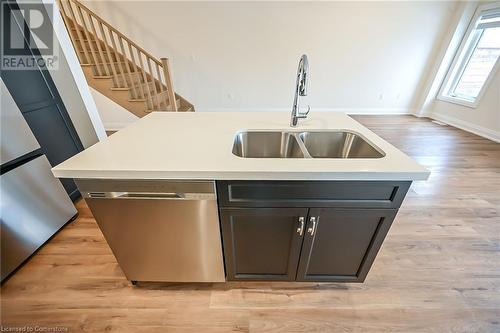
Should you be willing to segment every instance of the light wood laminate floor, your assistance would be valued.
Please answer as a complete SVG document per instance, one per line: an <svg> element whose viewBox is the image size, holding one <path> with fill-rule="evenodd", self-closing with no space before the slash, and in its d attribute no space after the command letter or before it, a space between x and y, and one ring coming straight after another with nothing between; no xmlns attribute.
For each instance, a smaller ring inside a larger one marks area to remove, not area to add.
<svg viewBox="0 0 500 333"><path fill-rule="evenodd" d="M387 332L500 332L500 145L452 127L438 125L426 119L418 119L411 116L357 116L358 120L433 171L429 181L414 183L364 284L311 283L142 284L133 288L123 275L84 201L78 202L79 218L60 232L8 281L1 288L1 319L3 327L31 325L67 327L69 331L158 332Z"/></svg>

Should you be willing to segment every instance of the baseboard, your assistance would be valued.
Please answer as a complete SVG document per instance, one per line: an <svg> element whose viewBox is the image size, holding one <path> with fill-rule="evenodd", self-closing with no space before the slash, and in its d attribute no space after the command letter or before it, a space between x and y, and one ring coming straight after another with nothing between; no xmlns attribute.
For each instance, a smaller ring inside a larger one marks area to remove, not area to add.
<svg viewBox="0 0 500 333"><path fill-rule="evenodd" d="M369 116L394 115L415 115L411 112L391 112L375 111L377 112L359 111L354 112L346 111L342 111L340 112L344 112L349 115L364 115Z"/></svg>
<svg viewBox="0 0 500 333"><path fill-rule="evenodd" d="M384 108L376 109L355 109L333 108L314 108L310 110L312 115L315 112L342 112L351 115L414 115L411 109L388 109ZM268 108L264 109L254 108L241 108L237 109L221 108L197 108L195 112L291 112L290 108ZM118 131L135 122L136 118L132 121L128 122L103 122L106 131Z"/></svg>
<svg viewBox="0 0 500 333"><path fill-rule="evenodd" d="M496 142L500 143L500 132L496 131L474 124L452 117L444 115L436 114L435 113L428 116L429 118L437 120L452 126L460 129L477 135Z"/></svg>
<svg viewBox="0 0 500 333"><path fill-rule="evenodd" d="M427 111L420 111L416 110L410 114L418 118L430 118L431 113Z"/></svg>
<svg viewBox="0 0 500 333"><path fill-rule="evenodd" d="M404 108L319 108L311 107L311 115L315 112L342 112L347 114L358 115L409 115L413 114L413 110ZM197 107L195 112L291 112L291 107L287 108L203 108Z"/></svg>

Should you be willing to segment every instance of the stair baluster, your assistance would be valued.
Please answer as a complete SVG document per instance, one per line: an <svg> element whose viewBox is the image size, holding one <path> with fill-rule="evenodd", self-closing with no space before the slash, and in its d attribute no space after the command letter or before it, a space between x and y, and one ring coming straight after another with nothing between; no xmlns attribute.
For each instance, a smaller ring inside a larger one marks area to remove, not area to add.
<svg viewBox="0 0 500 333"><path fill-rule="evenodd" d="M172 109L171 111L178 111L176 98L173 89L173 84L171 75L170 70L169 60L166 58L161 58L161 63L162 61L164 71L164 75L166 82L167 90L168 94L169 104Z"/></svg>

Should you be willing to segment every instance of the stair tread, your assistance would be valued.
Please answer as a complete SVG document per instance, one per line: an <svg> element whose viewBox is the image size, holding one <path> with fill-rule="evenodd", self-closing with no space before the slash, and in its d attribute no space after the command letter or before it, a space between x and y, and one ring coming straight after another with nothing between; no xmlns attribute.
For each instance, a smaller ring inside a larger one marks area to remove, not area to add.
<svg viewBox="0 0 500 333"><path fill-rule="evenodd" d="M143 82L138 83L136 82L131 86L134 88L140 88L142 86L143 88L147 88L149 85L149 88L154 89L154 83L149 81L147 83ZM158 90L158 87L157 88Z"/></svg>
<svg viewBox="0 0 500 333"><path fill-rule="evenodd" d="M111 62L98 62L97 65L108 65L112 63L115 64L127 64L127 62L119 61L113 61Z"/></svg>
<svg viewBox="0 0 500 333"><path fill-rule="evenodd" d="M93 78L96 79L112 79L113 77L114 76L106 75L94 75Z"/></svg>
<svg viewBox="0 0 500 333"><path fill-rule="evenodd" d="M114 61L110 62L99 62L95 64L98 65L108 65L112 63L115 64L120 64L124 65L127 64L131 66L133 66L133 64L129 61ZM138 71L132 71L132 73L135 73L142 74L142 69L136 65L136 68L140 70ZM105 53L104 50L103 53ZM133 69L131 68L130 68L131 70Z"/></svg>
<svg viewBox="0 0 500 333"><path fill-rule="evenodd" d="M92 52L96 53L100 53L100 51L98 50L88 50L88 48L85 52L85 50L80 50L77 52L83 53L88 52L86 53ZM102 53L107 53L107 50L106 49L102 49ZM115 52L116 51L110 50L110 52L114 54Z"/></svg>
<svg viewBox="0 0 500 333"><path fill-rule="evenodd" d="M164 91L156 93L153 93L152 91L152 96L155 96L167 94L168 92L169 91L165 90ZM180 98L176 96L176 100L179 101L180 101Z"/></svg>
<svg viewBox="0 0 500 333"><path fill-rule="evenodd" d="M78 46L82 46L82 42L81 41L83 40L78 39L74 40L75 44L76 42ZM88 45L89 43L89 40L85 39L83 39L84 45ZM95 39L91 39L90 41L96 43L97 43L97 40Z"/></svg>
<svg viewBox="0 0 500 333"><path fill-rule="evenodd" d="M142 75L142 72L138 72L130 71L131 76L132 75L136 75L137 74ZM79 64L82 66L97 66L94 64ZM109 63L98 63L98 65L102 65L106 64L107 65L112 64L108 62ZM119 72L115 75L118 76L121 80L121 72ZM129 71L127 71L123 74L126 76L130 75L129 74ZM113 62L113 64L116 64L116 62ZM114 74L109 76L114 76Z"/></svg>

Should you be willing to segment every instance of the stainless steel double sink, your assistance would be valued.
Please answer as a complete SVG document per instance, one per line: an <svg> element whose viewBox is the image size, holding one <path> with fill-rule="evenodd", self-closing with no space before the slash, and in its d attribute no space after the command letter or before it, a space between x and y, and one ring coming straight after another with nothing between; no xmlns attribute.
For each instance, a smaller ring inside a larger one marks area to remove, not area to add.
<svg viewBox="0 0 500 333"><path fill-rule="evenodd" d="M338 158L342 159L355 158L380 158L385 155L381 150L368 142L360 135L354 132L348 131L303 131L299 132L289 131L243 131L236 134L232 151L234 155L244 158Z"/></svg>

